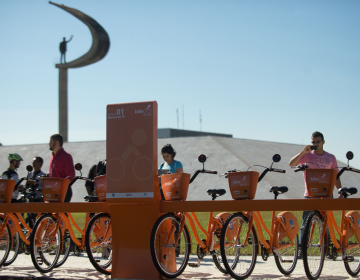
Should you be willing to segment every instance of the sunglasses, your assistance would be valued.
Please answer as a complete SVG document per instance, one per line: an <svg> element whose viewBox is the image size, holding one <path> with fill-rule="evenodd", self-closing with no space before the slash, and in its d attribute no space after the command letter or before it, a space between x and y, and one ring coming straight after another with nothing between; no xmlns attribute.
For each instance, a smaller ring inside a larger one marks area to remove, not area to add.
<svg viewBox="0 0 360 280"><path fill-rule="evenodd" d="M319 144L323 141L319 140L317 141L311 141L312 144Z"/></svg>

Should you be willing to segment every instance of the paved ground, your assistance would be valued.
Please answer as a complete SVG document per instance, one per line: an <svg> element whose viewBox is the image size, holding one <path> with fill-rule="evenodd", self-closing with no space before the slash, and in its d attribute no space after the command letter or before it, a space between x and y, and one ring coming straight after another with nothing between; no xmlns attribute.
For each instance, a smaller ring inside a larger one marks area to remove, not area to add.
<svg viewBox="0 0 360 280"><path fill-rule="evenodd" d="M81 255L80 257L70 256L66 263L60 268L54 270L50 273L46 275L41 274L32 266L31 257L23 254L10 266L1 268L0 279L75 279L109 279L110 277L100 274L93 268L86 255ZM299 261L293 274L288 277L283 277L281 273L277 270L274 259L270 257L267 262L262 261L261 257L258 257L258 261L252 275L247 279L288 279L295 280L306 279L303 267L302 261ZM203 260L200 268L194 268L188 267L182 275L177 279L198 279L202 280L213 279L233 279L228 275L224 275L217 270L214 265L211 257L207 257ZM345 270L343 262L339 260L334 262L335 261L325 261L323 272L320 279L360 279L360 277L354 278L350 277ZM191 262L197 262L194 258Z"/></svg>

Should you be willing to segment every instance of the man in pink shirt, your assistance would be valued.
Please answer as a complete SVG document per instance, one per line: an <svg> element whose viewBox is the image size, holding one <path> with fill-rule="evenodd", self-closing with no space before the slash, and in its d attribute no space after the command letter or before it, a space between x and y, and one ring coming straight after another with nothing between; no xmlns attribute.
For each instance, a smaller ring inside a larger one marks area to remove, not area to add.
<svg viewBox="0 0 360 280"><path fill-rule="evenodd" d="M302 151L291 159L289 163L290 167L294 167L300 164L309 164L309 168L334 169L338 171L337 162L335 156L323 150L323 146L325 142L323 134L317 131L312 134L312 145L310 145L305 146ZM302 237L307 217L313 211L303 211L303 218L300 230L300 234L299 247L301 247ZM308 192L306 186L305 175L304 171L305 190L304 197L309 199ZM337 189L341 189L341 183L340 179L337 179L335 185ZM317 146L316 150L311 150L310 147L313 146ZM299 257L303 257L301 251Z"/></svg>
<svg viewBox="0 0 360 280"><path fill-rule="evenodd" d="M62 146L63 144L63 136L59 134L55 134L50 137L49 148L52 152L50 160L49 169L50 177L62 178L66 178L71 181L75 176L75 171L72 156L64 150ZM70 202L72 195L72 190L69 186L64 202Z"/></svg>

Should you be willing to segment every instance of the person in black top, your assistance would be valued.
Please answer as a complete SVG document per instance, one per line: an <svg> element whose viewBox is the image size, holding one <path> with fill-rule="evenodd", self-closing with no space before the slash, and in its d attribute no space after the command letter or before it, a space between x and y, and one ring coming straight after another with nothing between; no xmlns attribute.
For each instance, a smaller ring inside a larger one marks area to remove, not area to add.
<svg viewBox="0 0 360 280"><path fill-rule="evenodd" d="M93 196L94 194L94 189L95 187L94 182L86 181L85 185L87 192L89 196ZM90 169L89 171L88 178L93 179L97 176L97 166L95 165L93 165Z"/></svg>
<svg viewBox="0 0 360 280"><path fill-rule="evenodd" d="M41 168L43 164L43 160L41 157L37 156L33 159L33 161L32 165L34 169L33 170L29 175L27 182L27 186L31 186L32 190L36 193L32 202L43 202L42 189L42 182L41 178L36 181L37 177L45 175L45 174L41 169Z"/></svg>

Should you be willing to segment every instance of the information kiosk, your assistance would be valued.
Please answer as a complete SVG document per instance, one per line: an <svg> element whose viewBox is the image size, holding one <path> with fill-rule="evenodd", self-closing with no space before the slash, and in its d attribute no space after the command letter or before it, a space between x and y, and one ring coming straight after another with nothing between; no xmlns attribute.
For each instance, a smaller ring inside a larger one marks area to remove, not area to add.
<svg viewBox="0 0 360 280"><path fill-rule="evenodd" d="M107 105L107 131L106 148L107 170L107 202L110 208L113 231L113 249L112 278L131 279L160 279L160 275L155 268L151 259L150 248L150 236L151 230L160 213L160 207L159 203L161 199L158 182L157 169L158 165L157 134L157 101Z"/></svg>

